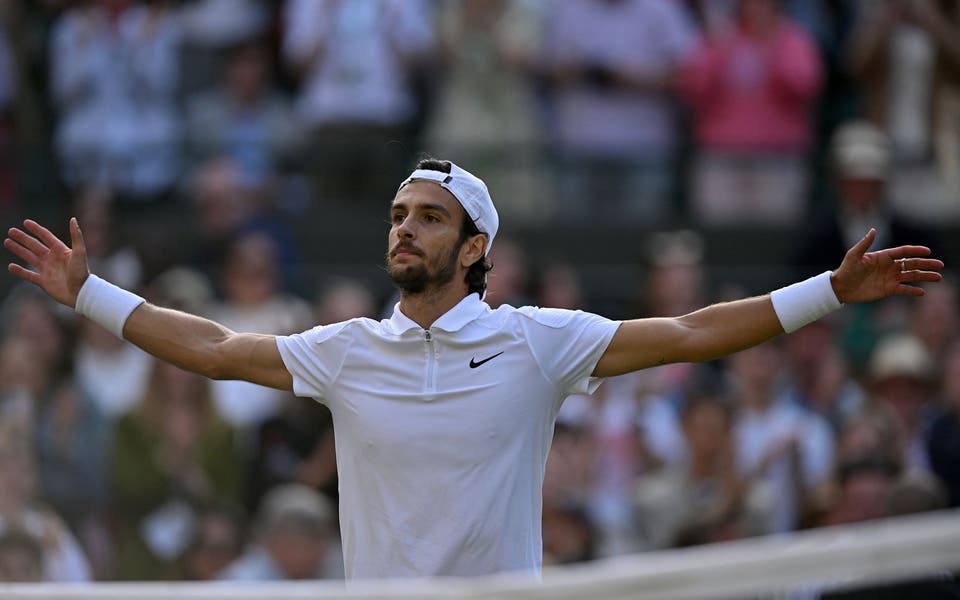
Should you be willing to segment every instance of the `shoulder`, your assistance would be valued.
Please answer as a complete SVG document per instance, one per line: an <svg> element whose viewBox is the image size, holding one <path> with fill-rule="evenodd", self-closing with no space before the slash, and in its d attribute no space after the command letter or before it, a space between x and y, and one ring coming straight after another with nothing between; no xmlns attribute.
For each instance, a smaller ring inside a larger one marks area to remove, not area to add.
<svg viewBox="0 0 960 600"><path fill-rule="evenodd" d="M382 323L363 317L326 325L316 326L298 335L313 343L318 344L339 339L349 339L355 336L367 333L379 333L382 328Z"/></svg>
<svg viewBox="0 0 960 600"><path fill-rule="evenodd" d="M583 323L610 320L601 316L580 310L575 310L552 308L544 308L532 306L526 306L515 310L516 319L524 320L545 327L557 329Z"/></svg>
<svg viewBox="0 0 960 600"><path fill-rule="evenodd" d="M560 328L568 325L575 319L580 311L573 311L564 309L548 308L542 308L534 306L527 306L516 309L517 318L529 320L541 325L553 328Z"/></svg>

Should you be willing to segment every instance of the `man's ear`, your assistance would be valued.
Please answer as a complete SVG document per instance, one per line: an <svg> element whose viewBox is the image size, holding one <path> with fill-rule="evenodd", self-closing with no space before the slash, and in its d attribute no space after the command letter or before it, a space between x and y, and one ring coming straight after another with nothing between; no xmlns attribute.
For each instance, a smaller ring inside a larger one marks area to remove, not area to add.
<svg viewBox="0 0 960 600"><path fill-rule="evenodd" d="M461 251L461 265L468 268L484 256L487 243L487 236L483 234L477 234L469 238L464 245Z"/></svg>

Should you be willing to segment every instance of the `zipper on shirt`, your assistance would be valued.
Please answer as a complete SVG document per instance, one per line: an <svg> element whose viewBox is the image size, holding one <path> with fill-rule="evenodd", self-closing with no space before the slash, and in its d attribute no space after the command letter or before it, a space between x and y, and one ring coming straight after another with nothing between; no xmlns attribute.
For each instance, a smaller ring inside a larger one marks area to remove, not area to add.
<svg viewBox="0 0 960 600"><path fill-rule="evenodd" d="M433 399L433 394L436 390L436 374L439 355L439 350L434 343L432 333L428 330L424 330L424 338L425 344L427 365L424 392L428 394L425 399L429 400Z"/></svg>
<svg viewBox="0 0 960 600"><path fill-rule="evenodd" d="M427 330L423 330L423 339L427 356L427 368L426 379L423 383L423 389L424 393L429 394L423 399L428 400L433 400L433 395L437 390L437 364L440 360L440 351L433 339L433 334Z"/></svg>

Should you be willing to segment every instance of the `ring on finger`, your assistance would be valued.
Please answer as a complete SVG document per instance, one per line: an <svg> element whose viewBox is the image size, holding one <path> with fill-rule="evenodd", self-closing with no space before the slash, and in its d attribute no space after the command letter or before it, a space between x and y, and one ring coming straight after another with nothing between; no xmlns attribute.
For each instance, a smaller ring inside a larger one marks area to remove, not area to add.
<svg viewBox="0 0 960 600"><path fill-rule="evenodd" d="M900 271L904 273L907 269L906 268L906 260L905 258L899 260L900 266Z"/></svg>

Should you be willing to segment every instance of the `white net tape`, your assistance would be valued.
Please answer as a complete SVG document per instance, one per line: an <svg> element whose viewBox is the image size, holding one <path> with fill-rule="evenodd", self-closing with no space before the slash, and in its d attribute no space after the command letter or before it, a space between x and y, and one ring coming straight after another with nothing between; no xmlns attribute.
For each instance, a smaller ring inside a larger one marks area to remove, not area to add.
<svg viewBox="0 0 960 600"><path fill-rule="evenodd" d="M573 599L714 600L749 597L783 597L788 591L802 589L813 590L840 585L871 584L960 570L960 509L866 523L685 549L633 555L545 570L543 582L508 575L486 578L355 582L347 588L340 582L276 583L112 583L73 585L39 584L0 584L0 598L7 600L166 600L172 598L198 600L290 600L402 598L435 599Z"/></svg>

